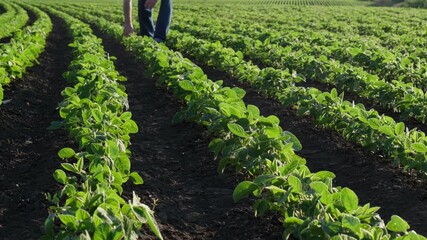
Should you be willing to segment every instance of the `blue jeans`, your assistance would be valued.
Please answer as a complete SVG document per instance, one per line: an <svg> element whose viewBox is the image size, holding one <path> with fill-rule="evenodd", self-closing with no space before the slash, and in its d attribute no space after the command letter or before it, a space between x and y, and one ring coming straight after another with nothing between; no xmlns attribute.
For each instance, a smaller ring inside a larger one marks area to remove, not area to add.
<svg viewBox="0 0 427 240"><path fill-rule="evenodd" d="M169 27L171 21L172 9L172 0L161 0L161 4L155 28L153 23L152 14L152 9L145 9L144 5L145 5L146 0L138 0L138 15L140 26L140 31L142 36L147 36L164 41L166 37Z"/></svg>

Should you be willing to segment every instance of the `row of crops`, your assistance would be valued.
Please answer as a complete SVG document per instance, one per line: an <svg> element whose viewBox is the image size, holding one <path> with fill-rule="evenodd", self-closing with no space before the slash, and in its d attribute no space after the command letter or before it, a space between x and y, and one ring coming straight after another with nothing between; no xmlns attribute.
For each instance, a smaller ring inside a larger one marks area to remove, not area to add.
<svg viewBox="0 0 427 240"><path fill-rule="evenodd" d="M136 239L142 235L142 225L147 225L158 238L162 238L152 210L134 192L131 200L123 197L123 185L130 180L136 184L144 183L138 173L131 171L130 135L139 131L128 110L127 95L119 81L127 80L116 71L101 42L93 33L91 27L96 27L113 38L147 66L148 71L159 77L159 83L187 105L175 117L174 122L187 121L202 125L216 137L208 146L219 160L218 172L222 173L229 167L246 175L248 180L239 183L232 194L235 202L252 194L257 200L253 210L258 216L274 211L283 218L284 238L291 236L302 239L426 239L413 231L405 220L395 215L388 221L381 219L377 212L378 208L366 204L360 207L357 195L350 188L333 186L335 175L330 171L311 172L306 165L306 160L295 153L303 148L296 136L280 127L280 120L275 116L262 116L257 106L244 104L244 89L225 87L223 81L211 81L203 70L185 56L224 72L284 105L298 109L298 114L311 116L318 125L338 132L348 139L372 150L380 152L396 164L421 176L425 176L427 171L427 137L420 129L406 127L405 121L410 119L424 125L426 121L424 51L424 12L384 10L382 18L374 22L369 21L379 14L376 10L358 8L350 15L345 13L351 8L314 8L241 6L237 9L216 5L203 7L204 15L200 15L200 5L177 4L173 24L165 45L156 43L151 39L134 35L125 39L122 34L123 13L121 8L107 5L1 3L5 10L0 19L10 14L24 17L21 26L16 22L10 42L1 45L0 80L0 87L21 76L36 60L46 44L46 38L53 26L48 14L64 20L72 38L73 60L63 77L74 85L64 89L59 114L63 120L52 124L51 129L66 128L78 144L78 149L64 148L57 154L65 162L52 175L62 187L57 193L47 194L52 205L45 223L46 239ZM346 100L347 93L357 95L358 99L369 101L400 116L396 119L367 108L363 104ZM33 12L37 19L30 25L23 27L28 20L27 11ZM408 20L397 26L385 24L397 18ZM326 91L313 88L314 84L324 84ZM413 39L412 46L407 46L409 35ZM419 26L415 32L409 29L414 26ZM297 5L303 1L288 1ZM265 11L273 11L268 16Z"/></svg>
<svg viewBox="0 0 427 240"><path fill-rule="evenodd" d="M308 6L312 5L321 6L339 6L360 5L366 5L370 2L366 2L354 0L234 0L230 1L224 0L178 0L177 3L206 4L241 4L266 5L285 5Z"/></svg>
<svg viewBox="0 0 427 240"><path fill-rule="evenodd" d="M0 44L0 106L3 99L3 86L7 85L15 79L22 77L28 67L32 66L37 60L40 54L44 50L46 43L46 37L50 32L52 28L52 25L47 14L37 9L27 5L27 9L31 10L35 14L37 19L32 24L22 28L26 24L29 19L26 9L25 11L19 4L0 2L4 8L6 12L0 16L0 40L13 35L13 36L7 44Z"/></svg>

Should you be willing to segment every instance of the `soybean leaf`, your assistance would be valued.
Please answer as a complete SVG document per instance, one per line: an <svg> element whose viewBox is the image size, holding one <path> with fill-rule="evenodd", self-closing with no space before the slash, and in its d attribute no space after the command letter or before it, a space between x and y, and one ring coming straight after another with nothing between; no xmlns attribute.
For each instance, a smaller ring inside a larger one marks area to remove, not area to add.
<svg viewBox="0 0 427 240"><path fill-rule="evenodd" d="M400 123L397 123L395 127L395 131L396 135L399 135L403 133L405 129L405 124L402 122L398 122Z"/></svg>
<svg viewBox="0 0 427 240"><path fill-rule="evenodd" d="M255 183L248 181L243 181L237 185L233 192L233 200L236 202L247 196L252 193L259 188Z"/></svg>
<svg viewBox="0 0 427 240"><path fill-rule="evenodd" d="M77 220L83 220L87 219L91 217L89 213L83 209L78 209L76 212L76 216Z"/></svg>
<svg viewBox="0 0 427 240"><path fill-rule="evenodd" d="M188 91L192 91L194 90L194 86L192 82L188 80L183 80L179 82L179 86L184 90Z"/></svg>
<svg viewBox="0 0 427 240"><path fill-rule="evenodd" d="M269 138L275 138L279 137L281 133L281 129L278 127L269 127L265 129L266 133Z"/></svg>
<svg viewBox="0 0 427 240"><path fill-rule="evenodd" d="M58 169L54 172L53 176L56 181L63 184L66 184L68 180L66 174L63 170Z"/></svg>
<svg viewBox="0 0 427 240"><path fill-rule="evenodd" d="M348 188L343 188L341 191L341 200L345 208L350 212L354 210L358 207L358 198L356 194L350 189Z"/></svg>
<svg viewBox="0 0 427 240"><path fill-rule="evenodd" d="M132 120L128 120L123 124L123 128L125 128L130 133L137 133L138 131L138 127L136 123Z"/></svg>
<svg viewBox="0 0 427 240"><path fill-rule="evenodd" d="M342 227L352 230L353 232L357 232L360 224L361 223L359 218L353 216L348 214L344 214L344 216L342 220Z"/></svg>
<svg viewBox="0 0 427 240"><path fill-rule="evenodd" d="M386 125L382 126L378 129L380 132L385 134L391 137L395 136L394 135L394 130L389 126Z"/></svg>
<svg viewBox="0 0 427 240"><path fill-rule="evenodd" d="M141 176L136 172L132 172L130 175L130 177L132 180L134 184L139 185L144 183L144 182Z"/></svg>
<svg viewBox="0 0 427 240"><path fill-rule="evenodd" d="M248 135L243 128L243 127L238 124L233 123L229 124L231 123L227 124L228 129L235 135L241 137L247 137Z"/></svg>
<svg viewBox="0 0 427 240"><path fill-rule="evenodd" d="M107 224L105 223L99 224L96 228L94 235L94 240L109 240L109 235L112 231L111 227Z"/></svg>
<svg viewBox="0 0 427 240"><path fill-rule="evenodd" d="M74 156L76 154L74 150L70 148L65 148L61 149L58 153L58 156L62 159L70 158Z"/></svg>
<svg viewBox="0 0 427 240"><path fill-rule="evenodd" d="M325 192L323 191L328 191L328 186L324 183L320 181L314 181L310 183L310 186L315 192L320 193Z"/></svg>
<svg viewBox="0 0 427 240"><path fill-rule="evenodd" d="M300 225L304 223L305 222L301 219L296 217L287 217L284 222L286 223L284 224L295 224Z"/></svg>
<svg viewBox="0 0 427 240"><path fill-rule="evenodd" d="M386 228L391 231L396 232L406 232L410 227L408 223L400 217L396 215L394 215L390 218L392 219L387 223Z"/></svg>
<svg viewBox="0 0 427 240"><path fill-rule="evenodd" d="M76 228L78 223L76 217L72 215L64 214L59 214L58 216L61 222L68 227L70 227L74 229Z"/></svg>
<svg viewBox="0 0 427 240"><path fill-rule="evenodd" d="M295 152L296 151L300 151L302 149L302 145L299 140L295 135L288 131L283 131L283 135L286 135L291 137L292 144L293 144L292 146Z"/></svg>
<svg viewBox="0 0 427 240"><path fill-rule="evenodd" d="M413 142L412 147L416 152L422 153L426 153L427 151L427 147L422 143L414 143Z"/></svg>
<svg viewBox="0 0 427 240"><path fill-rule="evenodd" d="M290 177L289 175L288 181L291 187L297 192L301 192L302 190L302 184L300 179L292 175Z"/></svg>

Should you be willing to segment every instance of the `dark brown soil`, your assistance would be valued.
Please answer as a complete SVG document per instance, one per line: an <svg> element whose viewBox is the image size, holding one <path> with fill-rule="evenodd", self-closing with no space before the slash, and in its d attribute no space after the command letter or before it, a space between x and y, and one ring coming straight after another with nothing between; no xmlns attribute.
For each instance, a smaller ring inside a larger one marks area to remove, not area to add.
<svg viewBox="0 0 427 240"><path fill-rule="evenodd" d="M335 185L349 187L355 191L359 197L360 204L370 203L374 206L381 206L379 213L387 222L393 214L397 214L409 222L411 229L427 236L427 186L425 180L421 180L414 176L402 173L402 170L393 166L380 155L372 153L343 139L338 133L316 127L312 120L297 116L293 110L282 107L280 103L262 96L249 86L239 83L222 72L203 65L204 72L213 80L224 80L225 85L243 87L247 93L244 99L246 104L252 104L259 107L263 115L275 115L280 118L282 128L291 132L296 135L302 144L303 150L298 153L307 159L307 165L312 172L324 170L330 171L336 174Z"/></svg>
<svg viewBox="0 0 427 240"><path fill-rule="evenodd" d="M218 162L213 157L207 146L210 138L204 129L189 123L171 124L172 116L180 109L180 104L162 89L156 88L155 81L150 77L144 77L144 64L134 61L134 57L127 53L121 45L97 30L96 35L103 37L105 49L111 54L117 57L116 66L120 73L128 78L126 85L133 119L140 125L140 132L132 137L133 169L141 173L145 182L144 186L127 186L127 195L133 190L143 197L144 202L150 205L156 202L155 213L163 235L167 239L281 239L282 225L273 215L255 219L252 207L253 200L245 200L235 204L232 199L233 189L242 178L231 173L220 175L216 172ZM146 239L153 239L151 235Z"/></svg>
<svg viewBox="0 0 427 240"><path fill-rule="evenodd" d="M6 104L0 105L0 233L0 239L38 239L42 234L42 228L44 221L48 215L49 203L43 194L47 192L54 193L58 187L51 174L59 167L58 149L72 145L65 131L61 130L53 132L46 130L52 120L59 120L57 105L62 99L60 93L65 87L65 81L61 76L66 70L71 58L68 46L70 39L66 34L66 30L62 21L53 17L54 28L47 40L47 46L45 51L39 58L40 64L29 69L23 78L12 83L10 87L6 88L5 95Z"/></svg>
<svg viewBox="0 0 427 240"><path fill-rule="evenodd" d="M29 17L29 19L27 23L27 26L32 26L37 19L37 17L35 13L27 8L23 7L25 6L20 6L22 7L26 10Z"/></svg>

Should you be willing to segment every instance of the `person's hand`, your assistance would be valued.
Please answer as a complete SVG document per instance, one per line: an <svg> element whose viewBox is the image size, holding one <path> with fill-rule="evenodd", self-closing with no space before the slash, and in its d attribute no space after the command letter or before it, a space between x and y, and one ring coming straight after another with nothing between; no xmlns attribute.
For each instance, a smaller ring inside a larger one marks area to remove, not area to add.
<svg viewBox="0 0 427 240"><path fill-rule="evenodd" d="M128 37L129 36L134 32L134 28L132 24L126 24L125 22L124 27L124 36Z"/></svg>
<svg viewBox="0 0 427 240"><path fill-rule="evenodd" d="M157 0L146 0L144 7L147 9L151 9L154 8L155 4L156 6Z"/></svg>

